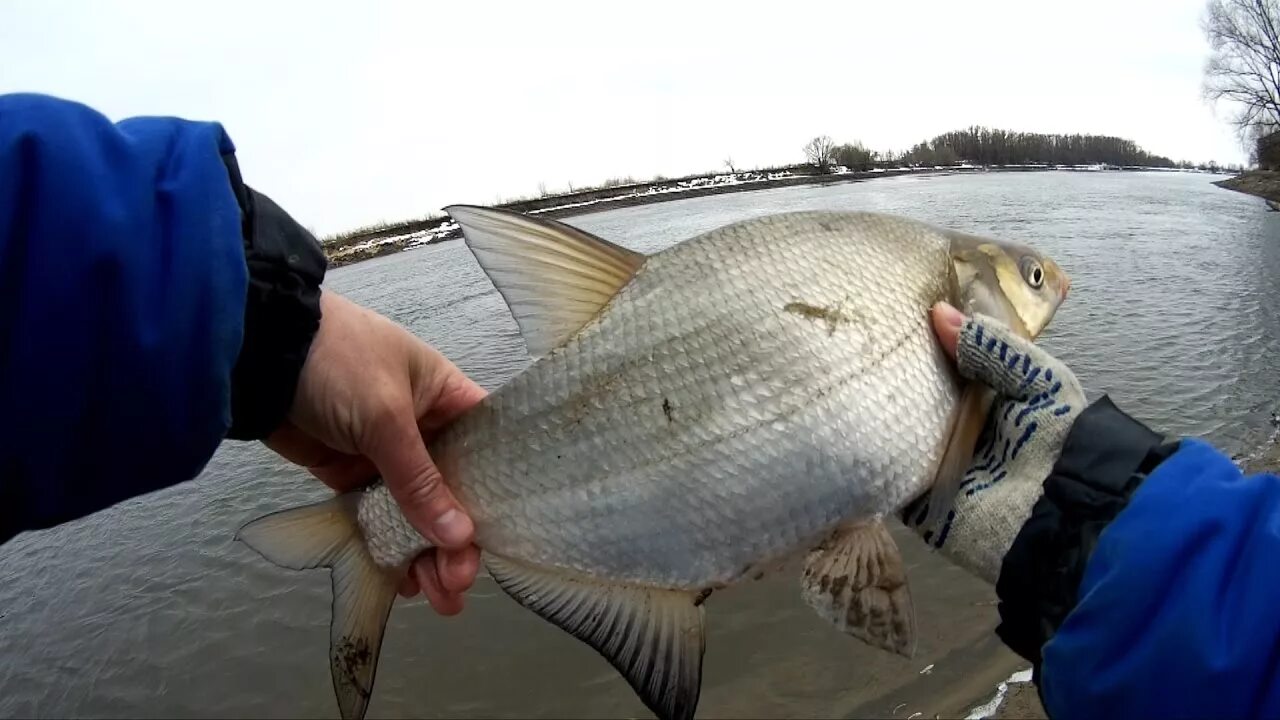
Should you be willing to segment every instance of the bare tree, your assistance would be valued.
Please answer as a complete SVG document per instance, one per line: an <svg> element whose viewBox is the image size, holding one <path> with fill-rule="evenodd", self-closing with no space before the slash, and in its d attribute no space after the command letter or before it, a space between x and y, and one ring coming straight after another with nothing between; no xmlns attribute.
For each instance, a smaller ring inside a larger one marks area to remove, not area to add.
<svg viewBox="0 0 1280 720"><path fill-rule="evenodd" d="M1214 103L1226 101L1236 109L1231 120L1242 142L1248 144L1280 125L1280 35L1277 31L1277 22L1280 18L1280 5L1277 0L1210 0L1202 27L1212 48L1212 53L1205 67L1204 90L1206 98Z"/></svg>
<svg viewBox="0 0 1280 720"><path fill-rule="evenodd" d="M859 143L856 142L837 146L833 149L832 154L834 161L843 166L855 171L869 169L872 164L872 153Z"/></svg>
<svg viewBox="0 0 1280 720"><path fill-rule="evenodd" d="M732 175L737 173L733 159L730 156L723 161Z"/></svg>
<svg viewBox="0 0 1280 720"><path fill-rule="evenodd" d="M834 159L835 143L829 136L817 136L804 146L803 150L809 163L824 169L828 167Z"/></svg>

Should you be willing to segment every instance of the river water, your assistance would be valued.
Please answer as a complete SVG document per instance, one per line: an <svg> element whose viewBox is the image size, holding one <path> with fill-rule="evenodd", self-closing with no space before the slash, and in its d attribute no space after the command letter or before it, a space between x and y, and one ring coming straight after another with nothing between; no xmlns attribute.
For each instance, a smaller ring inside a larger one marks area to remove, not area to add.
<svg viewBox="0 0 1280 720"><path fill-rule="evenodd" d="M790 188L682 200L568 218L567 222L641 251L652 251L735 219L793 209L863 209L901 213L954 227L1027 241L1055 257L1073 278L1072 293L1041 342L1070 363L1092 397L1105 391L1131 413L1167 433L1205 436L1235 455L1256 450L1270 436L1269 414L1280 407L1280 213L1267 213L1258 199L1215 188L1200 174L1051 172L893 178L833 186ZM227 444L198 479L47 532L24 535L0 548L0 713L6 716L199 717L337 717L326 661L329 594L327 573L280 571L231 539L239 524L258 515L325 496L321 488L255 445ZM956 711L994 685L988 663L1010 663L1010 656L991 642L992 590L923 550L899 532L915 596L920 637L916 658L904 659L873 651L829 629L800 602L795 575L778 576L718 594L708 602L709 636L700 717L792 717ZM461 617L440 619L416 601L400 601L393 611L369 717L644 717L648 715L611 667L586 647L524 610L482 578ZM461 242L448 242L333 270L328 285L406 325L491 389L529 362L505 306Z"/></svg>

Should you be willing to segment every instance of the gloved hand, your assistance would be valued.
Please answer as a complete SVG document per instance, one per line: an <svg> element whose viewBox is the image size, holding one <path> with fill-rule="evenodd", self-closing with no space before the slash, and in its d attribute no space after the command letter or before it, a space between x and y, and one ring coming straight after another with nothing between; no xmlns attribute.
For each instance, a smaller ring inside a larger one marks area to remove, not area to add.
<svg viewBox="0 0 1280 720"><path fill-rule="evenodd" d="M1125 507L1146 476L1180 447L1122 412L1105 395L1089 406L1078 380L1064 364L995 320L981 316L966 318L947 304L934 307L934 328L944 348L956 358L960 375L989 387L996 395L973 462L952 507L938 527L922 527L930 497L926 494L903 510L900 517L946 557L996 585L1001 623L995 630L1007 646L1034 664L1033 680L1039 686L1042 649L1076 605L1081 579L1101 533Z"/></svg>
<svg viewBox="0 0 1280 720"><path fill-rule="evenodd" d="M924 527L929 497L923 496L903 513L905 523L923 535L925 541L962 567L995 584L1003 558L1043 490L1043 485L1059 455L1074 421L1087 404L1084 393L1071 370L1031 342L1016 335L998 321L981 315L966 319L948 305L934 320L947 323L937 333L948 351L956 358L960 375L993 389L995 398L971 465L963 479L952 510L936 527Z"/></svg>

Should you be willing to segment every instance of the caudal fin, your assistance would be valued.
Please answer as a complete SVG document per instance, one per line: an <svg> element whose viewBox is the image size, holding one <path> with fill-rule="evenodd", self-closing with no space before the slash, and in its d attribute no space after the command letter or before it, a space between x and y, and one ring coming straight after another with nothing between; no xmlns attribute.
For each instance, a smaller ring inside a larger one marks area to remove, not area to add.
<svg viewBox="0 0 1280 720"><path fill-rule="evenodd" d="M356 519L356 494L348 494L319 503L270 514L246 524L235 536L268 560L282 567L298 570L324 567L331 570L333 592L330 649L330 667L335 691L342 717L347 720L358 720L364 716L372 691L382 639L399 578L376 564L366 549Z"/></svg>

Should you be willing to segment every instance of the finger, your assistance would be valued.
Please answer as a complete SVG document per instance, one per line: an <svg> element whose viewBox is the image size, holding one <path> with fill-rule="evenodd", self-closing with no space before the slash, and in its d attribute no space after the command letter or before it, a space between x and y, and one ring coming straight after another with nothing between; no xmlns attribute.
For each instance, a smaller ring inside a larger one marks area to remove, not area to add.
<svg viewBox="0 0 1280 720"><path fill-rule="evenodd" d="M402 580L398 588L398 593L405 598L412 598L420 592L420 588L418 582L411 571Z"/></svg>
<svg viewBox="0 0 1280 720"><path fill-rule="evenodd" d="M946 302L939 302L933 306L931 316L935 333L947 354L955 361L960 331L965 321L965 317L958 309Z"/></svg>
<svg viewBox="0 0 1280 720"><path fill-rule="evenodd" d="M424 406L420 408L418 425L425 436L429 437L436 431L446 426L484 399L487 392L438 352L433 351L436 377L432 385L438 389L434 396L426 398Z"/></svg>
<svg viewBox="0 0 1280 720"><path fill-rule="evenodd" d="M342 458L322 466L309 468L313 475L326 485L338 492L348 492L368 486L378 475L377 469L367 457L344 455Z"/></svg>
<svg viewBox="0 0 1280 720"><path fill-rule="evenodd" d="M450 549L461 549L473 541L474 525L445 483L440 472L428 454L420 432L412 415L406 411L372 428L367 454L381 473L387 487L410 523L435 546Z"/></svg>
<svg viewBox="0 0 1280 720"><path fill-rule="evenodd" d="M442 550L436 553L436 561L437 571L444 589L452 593L462 593L471 588L479 571L480 550L476 546L470 545L463 549L454 551Z"/></svg>
<svg viewBox="0 0 1280 720"><path fill-rule="evenodd" d="M1031 341L1019 336L997 320L980 315L966 319L960 330L957 345L957 366L961 375L988 385L1002 395L1021 400L1047 393L1057 394L1065 384L1077 388L1076 380L1067 368Z"/></svg>
<svg viewBox="0 0 1280 720"><path fill-rule="evenodd" d="M424 555L416 560L412 566L414 575L433 609L441 615L449 616L458 614L463 608L463 600L461 596L445 590L438 575L434 558Z"/></svg>
<svg viewBox="0 0 1280 720"><path fill-rule="evenodd" d="M366 486L377 476L377 470L371 461L362 456L350 455L332 448L287 421L264 441L265 445L292 463L305 467L318 479L335 491L346 492Z"/></svg>
<svg viewBox="0 0 1280 720"><path fill-rule="evenodd" d="M299 428L291 422L286 421L262 442L263 444L292 463L308 468L319 466L331 461L344 454L325 444Z"/></svg>

